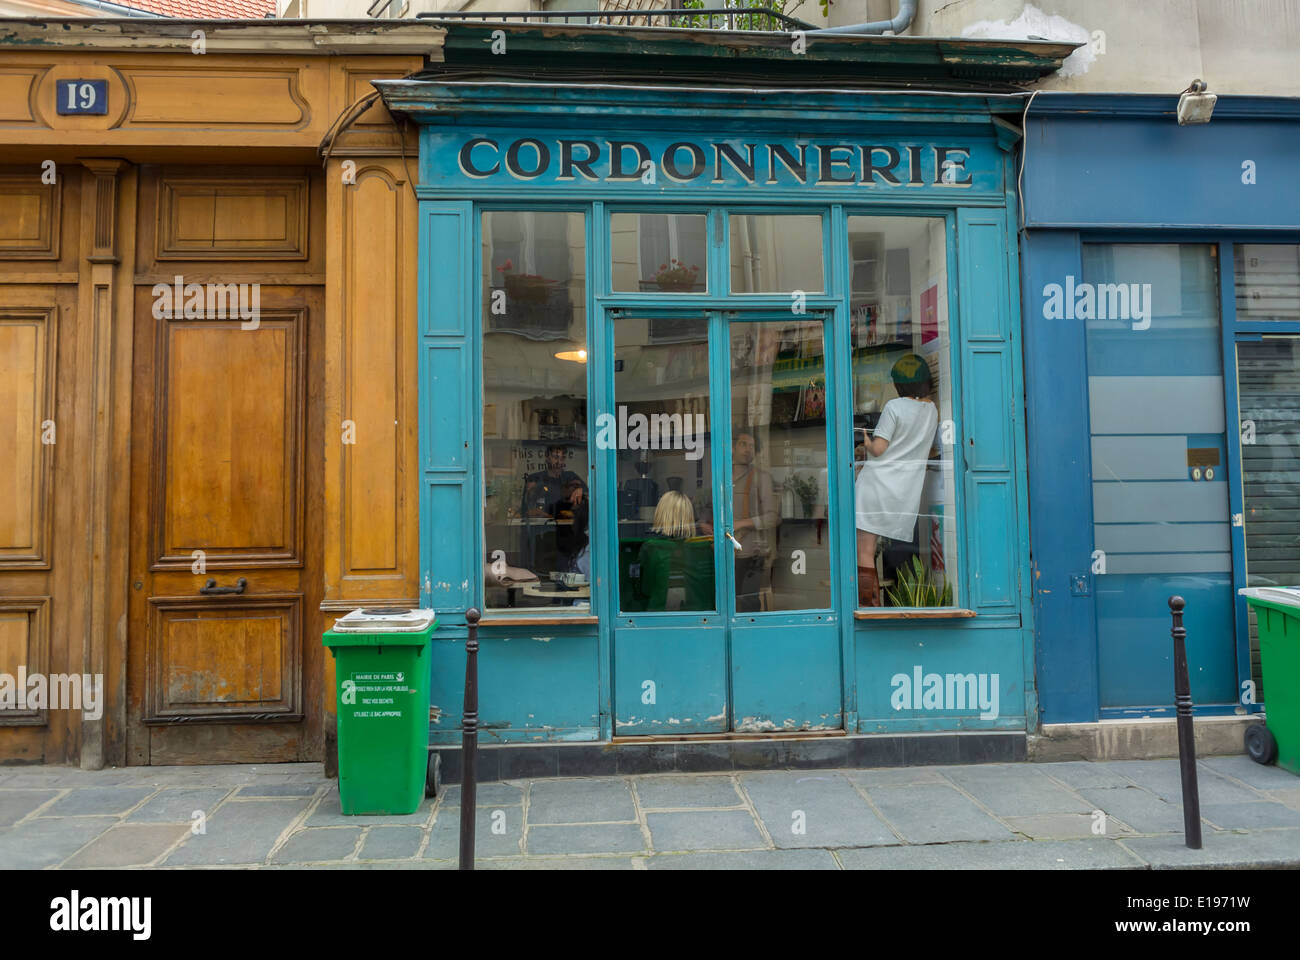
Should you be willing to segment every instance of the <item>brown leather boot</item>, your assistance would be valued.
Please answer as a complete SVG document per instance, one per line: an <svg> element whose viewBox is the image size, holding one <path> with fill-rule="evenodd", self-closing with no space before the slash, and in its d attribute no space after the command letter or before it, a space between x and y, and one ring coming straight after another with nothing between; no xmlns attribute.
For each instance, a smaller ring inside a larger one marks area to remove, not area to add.
<svg viewBox="0 0 1300 960"><path fill-rule="evenodd" d="M878 594L878 575L875 567L866 567L858 566L858 603L860 607L871 607L880 606Z"/></svg>

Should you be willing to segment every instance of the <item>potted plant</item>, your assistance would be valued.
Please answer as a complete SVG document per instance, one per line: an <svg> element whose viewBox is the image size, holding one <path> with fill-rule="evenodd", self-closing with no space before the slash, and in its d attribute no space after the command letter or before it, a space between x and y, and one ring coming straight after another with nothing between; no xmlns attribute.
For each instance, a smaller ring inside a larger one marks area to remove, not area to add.
<svg viewBox="0 0 1300 960"><path fill-rule="evenodd" d="M655 282L661 290L671 292L692 292L698 284L699 267L694 265L688 267L676 258L672 258L669 263L660 265L659 271L655 275Z"/></svg>
<svg viewBox="0 0 1300 960"><path fill-rule="evenodd" d="M502 274L504 286L510 300L539 303L547 301L549 295L548 286L549 281L541 275L525 274L514 274L507 272L513 269L512 259L508 259L496 270Z"/></svg>
<svg viewBox="0 0 1300 960"><path fill-rule="evenodd" d="M885 591L892 606L910 608L951 606L953 602L952 585L941 578L936 581L922 563L919 556L913 554L909 563L896 569L896 584Z"/></svg>
<svg viewBox="0 0 1300 960"><path fill-rule="evenodd" d="M786 486L794 493L801 505L804 518L810 518L816 505L818 494L818 485L816 479L806 475L794 474L787 479Z"/></svg>

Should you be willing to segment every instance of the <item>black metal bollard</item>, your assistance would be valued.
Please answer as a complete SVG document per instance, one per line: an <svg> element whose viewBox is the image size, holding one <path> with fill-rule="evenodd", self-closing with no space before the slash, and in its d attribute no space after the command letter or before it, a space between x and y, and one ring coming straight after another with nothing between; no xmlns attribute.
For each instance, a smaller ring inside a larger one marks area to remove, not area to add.
<svg viewBox="0 0 1300 960"><path fill-rule="evenodd" d="M460 837L459 870L474 870L475 841L478 682L477 665L478 643L477 632L481 613L474 607L465 612L468 631L466 646L466 666L462 734L462 775L460 809Z"/></svg>
<svg viewBox="0 0 1300 960"><path fill-rule="evenodd" d="M1174 642L1174 675L1177 725L1186 846L1191 849L1202 849L1202 842L1191 695L1185 640L1186 631L1183 625L1183 610L1186 604L1181 596L1171 596L1168 602L1172 615L1171 635Z"/></svg>

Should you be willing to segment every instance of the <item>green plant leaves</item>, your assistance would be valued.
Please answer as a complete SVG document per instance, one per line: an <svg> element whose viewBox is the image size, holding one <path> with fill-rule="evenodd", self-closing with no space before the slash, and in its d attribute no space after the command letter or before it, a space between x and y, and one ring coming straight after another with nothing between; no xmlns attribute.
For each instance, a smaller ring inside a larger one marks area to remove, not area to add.
<svg viewBox="0 0 1300 960"><path fill-rule="evenodd" d="M932 578L931 573L922 563L919 556L913 555L908 564L896 570L896 584L885 592L893 606L910 608L951 606L953 602L953 594L952 585L941 578L938 583Z"/></svg>

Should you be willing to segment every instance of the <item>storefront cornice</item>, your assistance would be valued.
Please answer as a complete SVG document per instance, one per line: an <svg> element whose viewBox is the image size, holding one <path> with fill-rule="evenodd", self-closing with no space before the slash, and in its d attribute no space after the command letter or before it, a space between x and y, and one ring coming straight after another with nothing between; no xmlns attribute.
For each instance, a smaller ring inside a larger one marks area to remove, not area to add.
<svg viewBox="0 0 1300 960"><path fill-rule="evenodd" d="M651 65L662 72L689 71L691 62L726 73L743 66L761 64L770 70L801 72L832 69L863 84L888 80L918 83L1031 83L1057 71L1078 45L1052 41L822 34L811 31L778 32L551 23L481 22L436 19L436 15L428 19L447 28L447 61L452 63L493 62L499 68L502 57L490 55L492 35L501 30L513 64L529 59L561 70L582 62L607 64L615 71Z"/></svg>
<svg viewBox="0 0 1300 960"><path fill-rule="evenodd" d="M0 21L0 50L31 52L78 49L161 53L192 52L195 31L201 29L206 53L262 53L332 55L368 55L422 54L428 62L440 62L445 29L427 21L343 20L326 21L266 20L91 19L81 18L64 20L26 18Z"/></svg>
<svg viewBox="0 0 1300 960"><path fill-rule="evenodd" d="M522 82L485 83L431 79L374 80L390 112L408 115L418 122L435 124L469 116L502 124L525 115L532 120L544 118L561 125L587 122L592 119L641 125L664 122L680 126L685 118L692 125L734 121L741 114L749 121L817 123L849 122L950 124L972 128L989 126L992 113L1020 114L1028 94L903 93L876 89L764 88L607 84L542 84Z"/></svg>
<svg viewBox="0 0 1300 960"><path fill-rule="evenodd" d="M1178 94L1161 95L1118 93L1079 94L1060 92L1041 92L1034 100L1028 111L1034 119L1051 116L1156 118L1162 117L1176 118ZM1254 96L1220 95L1215 105L1212 122L1227 119L1300 119L1300 98Z"/></svg>

